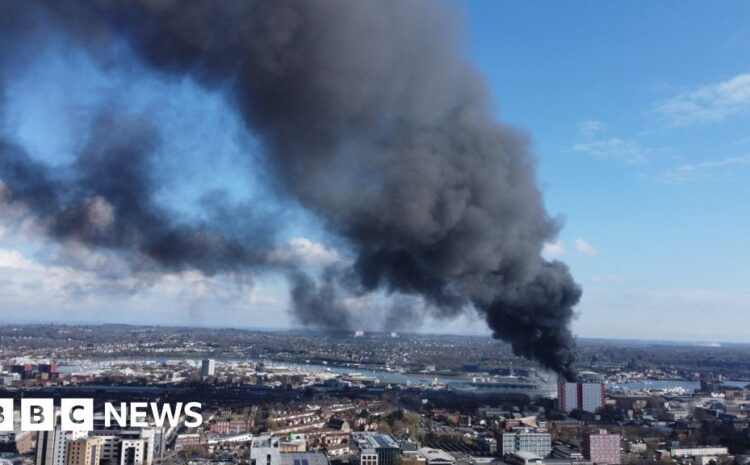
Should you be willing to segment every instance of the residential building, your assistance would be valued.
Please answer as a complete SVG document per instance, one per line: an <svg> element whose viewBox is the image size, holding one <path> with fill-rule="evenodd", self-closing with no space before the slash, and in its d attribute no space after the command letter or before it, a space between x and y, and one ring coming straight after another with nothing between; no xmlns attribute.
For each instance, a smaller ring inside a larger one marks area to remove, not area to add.
<svg viewBox="0 0 750 465"><path fill-rule="evenodd" d="M88 437L94 437L102 439L100 457L100 465L152 465L154 457L159 457L161 452L157 453L157 448L160 452L162 448L156 443L163 440L162 428L149 427L145 428L122 428L115 424L106 427L102 417L94 417L94 430L88 433Z"/></svg>
<svg viewBox="0 0 750 465"><path fill-rule="evenodd" d="M203 359L201 367L201 377L205 378L210 377L215 375L215 360L211 359Z"/></svg>
<svg viewBox="0 0 750 465"><path fill-rule="evenodd" d="M282 453L302 453L307 451L307 436L303 434L299 434L289 433L284 439L280 439L279 444L279 448Z"/></svg>
<svg viewBox="0 0 750 465"><path fill-rule="evenodd" d="M594 464L605 465L615 465L620 463L621 459L620 451L621 437L619 434L609 433L605 430L600 430L594 433L590 432L583 435L582 450L584 458Z"/></svg>
<svg viewBox="0 0 750 465"><path fill-rule="evenodd" d="M599 375L593 372L582 372L575 382L571 382L563 380L558 383L558 408L563 412L570 412L574 410L581 410L593 413L604 406L605 400L605 386Z"/></svg>
<svg viewBox="0 0 750 465"><path fill-rule="evenodd" d="M68 441L75 440L86 436L86 431L63 431L59 423L59 410L55 414L55 426L53 430L47 431L40 431L37 435L37 440L35 460L35 465L66 465L66 445Z"/></svg>
<svg viewBox="0 0 750 465"><path fill-rule="evenodd" d="M120 447L120 460L119 465L145 465L145 459L144 461L146 446L144 440L140 439L122 439Z"/></svg>
<svg viewBox="0 0 750 465"><path fill-rule="evenodd" d="M67 442L66 449L66 465L99 465L101 454L101 447L104 441L100 438L81 438L73 440Z"/></svg>

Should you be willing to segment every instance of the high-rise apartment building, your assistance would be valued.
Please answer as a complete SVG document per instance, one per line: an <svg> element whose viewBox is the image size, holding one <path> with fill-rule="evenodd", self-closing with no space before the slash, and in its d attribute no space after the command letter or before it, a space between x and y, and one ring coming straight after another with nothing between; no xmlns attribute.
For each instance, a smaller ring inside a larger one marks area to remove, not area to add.
<svg viewBox="0 0 750 465"><path fill-rule="evenodd" d="M215 360L211 359L203 359L201 367L201 377L205 378L208 377L214 376L215 372Z"/></svg>
<svg viewBox="0 0 750 465"><path fill-rule="evenodd" d="M62 431L58 426L52 431L40 431L37 436L37 440L35 461L35 465L55 465L55 452L56 448L55 445L57 436L62 435Z"/></svg>
<svg viewBox="0 0 750 465"><path fill-rule="evenodd" d="M605 386L598 374L591 372L582 372L575 382L571 382L563 380L558 383L558 409L566 413L575 410L581 410L594 413L605 405Z"/></svg>
<svg viewBox="0 0 750 465"><path fill-rule="evenodd" d="M159 458L163 450L160 444L163 439L163 428L152 427L142 428L120 427L116 424L106 427L103 416L95 416L94 421L94 428L88 436L102 439L100 459L101 465L152 465L154 457Z"/></svg>
<svg viewBox="0 0 750 465"><path fill-rule="evenodd" d="M101 456L101 447L103 443L102 438L82 438L68 441L66 447L66 465L99 465Z"/></svg>
<svg viewBox="0 0 750 465"><path fill-rule="evenodd" d="M86 436L86 431L63 431L59 423L60 419L60 414L57 410L54 415L54 429L50 431L40 431L37 436L35 459L35 465L66 465L66 445L68 441L75 440Z"/></svg>
<svg viewBox="0 0 750 465"><path fill-rule="evenodd" d="M124 439L121 443L120 460L119 465L144 465L145 462L144 457L146 448L145 443L142 439Z"/></svg>
<svg viewBox="0 0 750 465"><path fill-rule="evenodd" d="M582 451L585 459L595 464L602 465L615 465L620 464L620 449L621 437L619 434L609 433L605 430L600 430L594 433L589 432L584 435L582 443Z"/></svg>

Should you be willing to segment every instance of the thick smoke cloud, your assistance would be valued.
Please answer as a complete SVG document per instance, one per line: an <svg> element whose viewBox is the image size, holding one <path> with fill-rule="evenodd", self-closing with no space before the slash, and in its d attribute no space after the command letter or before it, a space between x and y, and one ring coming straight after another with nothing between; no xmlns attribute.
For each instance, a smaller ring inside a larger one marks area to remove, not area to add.
<svg viewBox="0 0 750 465"><path fill-rule="evenodd" d="M511 343L515 352L571 377L573 341L568 327L581 292L565 265L540 258L542 245L555 237L560 226L547 215L535 178L534 162L525 135L496 122L489 90L475 68L466 61L455 12L447 5L429 1L276 0L272 1L87 0L71 5L42 1L22 12L15 2L5 2L1 8L17 10L5 21L30 23L33 27L8 27L15 38L30 29L38 31L50 25L64 30L94 55L124 39L147 65L167 76L189 76L209 88L221 88L261 143L278 188L324 219L330 229L348 241L358 256L352 270L329 269L318 282L297 271L290 272L294 305L302 322L334 326L347 323L347 312L339 305L340 296L384 289L392 293L421 296L439 316L451 316L473 308L483 315L495 336ZM167 217L148 202L153 188L143 157L151 151L149 136L132 146L105 143L111 128L101 126L102 141L83 153L73 168L77 195L60 201L62 187L16 148L5 146L0 174L15 198L23 199L49 222L50 235L98 246L134 250L168 268L197 268L209 273L262 266L267 233L225 234L213 223L185 225ZM120 180L102 180L113 173L123 173Z"/></svg>
<svg viewBox="0 0 750 465"><path fill-rule="evenodd" d="M350 314L337 298L335 277L329 270L324 273L319 286L309 275L299 271L292 272L289 278L291 289L291 296L294 303L296 314L301 324L313 325L332 330L348 330L352 328L352 322Z"/></svg>
<svg viewBox="0 0 750 465"><path fill-rule="evenodd" d="M269 244L268 222L257 221L243 229L242 239L225 234L228 221L222 219L227 205L218 198L207 198L208 208L213 217L202 224L183 224L155 203L156 182L153 176L152 159L158 147L158 135L140 119L104 112L94 122L91 136L67 173L57 174L50 168L36 161L19 146L0 140L0 182L7 193L5 201L14 203L31 210L39 225L53 238L121 251L130 255L132 264L137 270L158 267L170 270L198 269L207 274L239 270L264 264L263 251L256 248Z"/></svg>

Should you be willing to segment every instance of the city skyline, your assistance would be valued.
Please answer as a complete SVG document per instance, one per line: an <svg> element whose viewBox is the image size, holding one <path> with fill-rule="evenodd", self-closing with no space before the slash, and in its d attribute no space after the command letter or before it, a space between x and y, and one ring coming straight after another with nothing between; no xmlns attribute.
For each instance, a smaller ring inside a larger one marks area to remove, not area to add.
<svg viewBox="0 0 750 465"><path fill-rule="evenodd" d="M565 220L558 239L545 245L544 257L566 261L584 292L571 327L578 337L617 337L631 335L636 339L750 342L744 331L750 299L745 286L750 274L742 265L750 259L750 224L741 201L749 195L750 141L745 134L750 120L750 71L738 57L746 56L748 5L738 2L726 4L735 14L710 10L695 2L678 8L641 2L618 5L501 4L476 2L452 5L464 15L466 48L487 81L500 120L526 133L531 141L547 210ZM2 132L54 166L64 166L78 147L74 134L85 131L102 102L137 113L154 113L167 148L182 156L165 169L179 170L181 177L155 195L186 218L197 214L193 207L219 187L233 200L258 202L273 215L283 215L285 228L269 254L277 262L297 261L312 269L353 260L347 244L326 229L321 219L295 203L284 203L269 186L266 174L253 155L260 149L233 109L218 95L187 78L166 78L148 70L122 43L111 53L118 63L100 63L69 42L36 47L34 57L11 71L6 90ZM58 245L39 234L34 224L0 225L0 321L17 322L171 324L285 328L300 326L289 313L288 285L282 273L258 273L244 281L231 273L211 275L190 271L132 277L120 257L73 244ZM426 317L424 331L490 334L482 320L471 312L453 321ZM387 306L383 292L352 303L351 311L360 318ZM657 18L678 17L664 24ZM640 35L631 37L637 24Z"/></svg>
<svg viewBox="0 0 750 465"><path fill-rule="evenodd" d="M750 219L743 201L750 196L750 26L750 2L681 1L309 0L42 0L0 3L0 465L750 465L750 270Z"/></svg>

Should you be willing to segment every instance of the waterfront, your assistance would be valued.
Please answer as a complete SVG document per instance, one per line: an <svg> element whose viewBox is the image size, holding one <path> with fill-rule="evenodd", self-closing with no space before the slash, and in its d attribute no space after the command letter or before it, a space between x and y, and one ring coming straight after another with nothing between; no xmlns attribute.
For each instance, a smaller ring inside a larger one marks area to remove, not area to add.
<svg viewBox="0 0 750 465"><path fill-rule="evenodd" d="M361 379L376 380L380 383L391 384L428 386L433 385L442 385L456 387L461 387L471 380L468 374L466 377L452 376L445 376L429 373L403 373L396 371L390 371L333 366L310 363L289 363L270 360L249 359L218 359L219 364L238 365L245 363L262 363L267 367L276 370L287 369L291 371L313 375L337 375ZM107 360L82 360L62 362L59 367L60 372L67 374L91 374L100 373L124 365L139 365L148 366L168 364L174 365L183 364L198 367L200 363L200 358L185 358L179 359L164 357L123 359L122 358ZM690 394L700 388L700 382L693 380L634 380L623 383L606 382L608 392L639 392L643 391L676 392L683 391ZM542 380L542 386L545 391L554 392L554 382L547 378ZM724 385L741 388L750 383L745 381L727 380Z"/></svg>

